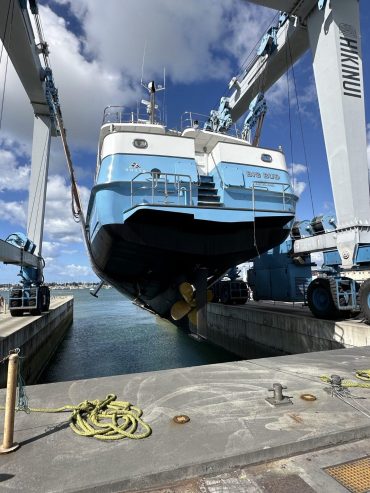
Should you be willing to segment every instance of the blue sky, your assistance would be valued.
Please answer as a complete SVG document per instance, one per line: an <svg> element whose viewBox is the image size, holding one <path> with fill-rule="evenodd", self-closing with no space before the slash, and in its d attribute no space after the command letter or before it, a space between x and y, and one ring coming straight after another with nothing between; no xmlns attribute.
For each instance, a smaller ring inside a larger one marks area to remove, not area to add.
<svg viewBox="0 0 370 493"><path fill-rule="evenodd" d="M106 0L103 9L100 0L42 0L40 10L45 36L50 46L50 56L56 84L58 88L74 162L83 200L87 202L94 175L99 128L105 106L113 104L136 108L136 102L147 95L140 85L143 50L146 44L144 79L161 81L164 65L167 73L166 108L168 127L179 128L181 114L186 111L208 114L211 109L217 108L220 97L227 94L228 81L235 76L276 12L249 4L242 0L188 0L184 2L177 0ZM311 53L307 54L294 66L307 156L307 163L304 155L294 92L291 85L291 124L289 124L287 77L283 77L275 87L267 93L268 110L263 129L261 145L273 148L283 145L288 165L295 170L296 187L300 194L297 216L301 219L311 218L314 214L334 212L323 139L311 62ZM5 88L4 109L0 132L0 237L4 239L12 232L25 230L33 116L31 107L10 63ZM84 248L78 226L74 223L70 211L70 197L65 163L60 143L54 138L52 144L43 254L46 260L45 279L50 281L94 280ZM369 121L370 52L365 47L370 45L370 1L360 0L366 113ZM0 264L0 283L16 281L17 269ZM0 66L0 95L3 87L6 59L5 53ZM309 169L314 213L308 184L307 165Z"/></svg>

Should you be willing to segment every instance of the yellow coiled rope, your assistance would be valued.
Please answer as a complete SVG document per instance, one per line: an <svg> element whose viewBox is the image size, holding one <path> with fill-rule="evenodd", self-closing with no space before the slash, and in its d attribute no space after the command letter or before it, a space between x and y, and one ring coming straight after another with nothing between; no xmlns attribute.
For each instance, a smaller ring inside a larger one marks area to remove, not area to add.
<svg viewBox="0 0 370 493"><path fill-rule="evenodd" d="M362 370L355 370L355 376L359 379L364 381L368 383L364 383L347 379L343 379L341 382L341 386L344 387L353 387L366 388L370 388L370 369L366 369ZM331 378L325 375L320 376L320 378L323 382L327 383L331 383Z"/></svg>
<svg viewBox="0 0 370 493"><path fill-rule="evenodd" d="M56 413L72 411L70 426L75 433L81 436L92 437L101 440L117 440L125 438L136 439L140 439L148 437L152 431L149 425L141 419L143 413L141 409L124 401L117 401L117 396L113 394L108 394L104 400L83 401L78 406L66 405L59 408L27 408L28 412ZM1 409L5 409L2 405Z"/></svg>
<svg viewBox="0 0 370 493"><path fill-rule="evenodd" d="M367 370L355 370L355 376L359 379L364 380L370 382L370 369L365 369Z"/></svg>

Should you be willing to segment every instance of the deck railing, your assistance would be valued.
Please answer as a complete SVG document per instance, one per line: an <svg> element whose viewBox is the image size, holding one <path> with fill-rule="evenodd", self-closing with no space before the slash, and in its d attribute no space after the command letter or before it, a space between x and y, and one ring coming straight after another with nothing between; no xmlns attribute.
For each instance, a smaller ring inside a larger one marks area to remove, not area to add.
<svg viewBox="0 0 370 493"><path fill-rule="evenodd" d="M287 211L287 204L286 197L287 195L292 196L292 192L288 192L291 187L288 183L274 182L263 182L256 181L252 183L252 203L253 211L256 211L255 204L256 201L255 196L256 191L264 191L273 194L278 194L282 196L283 212ZM277 191L271 189L271 186L276 186L282 189Z"/></svg>
<svg viewBox="0 0 370 493"><path fill-rule="evenodd" d="M209 115L207 115L186 111L181 116L181 131L187 128L199 128L201 131L209 118ZM226 134L239 138L241 138L241 132L238 128L236 124L234 123Z"/></svg>
<svg viewBox="0 0 370 493"><path fill-rule="evenodd" d="M177 174L173 173L165 173L152 171L150 172L142 172L136 175L131 181L131 207L144 203L148 203L148 198L151 205L169 205L176 204L174 205L192 206L192 180L190 175ZM136 203L135 199L140 192L141 199L145 198L145 202L141 201ZM158 196L163 196L164 200L160 201ZM171 197L177 201L170 201Z"/></svg>
<svg viewBox="0 0 370 493"><path fill-rule="evenodd" d="M104 111L102 124L113 123L141 123L150 124L149 115L145 112L140 113L139 111L130 111L123 106L107 106ZM160 116L160 112L156 109L156 122L159 123L161 119Z"/></svg>

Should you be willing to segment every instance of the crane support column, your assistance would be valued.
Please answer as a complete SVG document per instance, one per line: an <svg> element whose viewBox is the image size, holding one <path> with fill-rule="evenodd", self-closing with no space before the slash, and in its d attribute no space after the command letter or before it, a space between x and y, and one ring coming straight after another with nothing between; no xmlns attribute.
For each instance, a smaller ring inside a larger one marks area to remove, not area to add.
<svg viewBox="0 0 370 493"><path fill-rule="evenodd" d="M313 57L313 65L320 109L335 207L339 230L355 227L359 229L369 226L370 214L368 168L366 150L366 132L363 84L361 44L358 0L328 1L324 10L314 9L307 20L307 25ZM350 244L359 240L354 231L349 235L348 230L342 241L338 238L338 248L344 265L353 260L355 247Z"/></svg>
<svg viewBox="0 0 370 493"><path fill-rule="evenodd" d="M50 148L51 128L51 122L50 117L40 115L36 115L34 119L33 142L31 168L31 175L29 191L27 230L27 235L37 246L38 250L37 254L41 257L44 222L46 195L46 190L48 173Z"/></svg>

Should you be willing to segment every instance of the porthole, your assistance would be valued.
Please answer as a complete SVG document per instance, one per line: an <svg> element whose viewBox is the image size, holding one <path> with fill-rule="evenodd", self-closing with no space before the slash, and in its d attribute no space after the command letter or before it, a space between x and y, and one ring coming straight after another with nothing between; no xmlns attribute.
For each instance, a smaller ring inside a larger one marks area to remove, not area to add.
<svg viewBox="0 0 370 493"><path fill-rule="evenodd" d="M262 161L269 163L273 162L272 161L272 156L268 154L262 154L261 157Z"/></svg>
<svg viewBox="0 0 370 493"><path fill-rule="evenodd" d="M144 139L134 139L133 144L136 148L142 149L146 149L148 146L148 142Z"/></svg>

